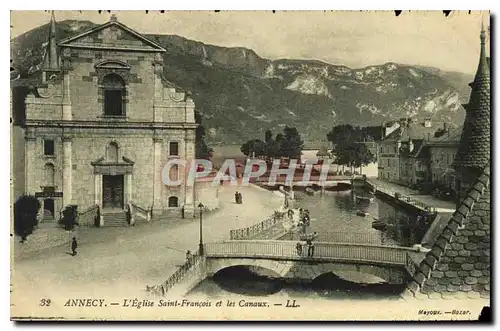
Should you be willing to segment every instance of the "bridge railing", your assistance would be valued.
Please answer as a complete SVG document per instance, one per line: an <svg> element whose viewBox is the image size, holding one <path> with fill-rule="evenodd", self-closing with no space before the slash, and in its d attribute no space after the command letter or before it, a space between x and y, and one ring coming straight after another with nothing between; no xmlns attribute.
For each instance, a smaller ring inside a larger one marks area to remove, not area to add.
<svg viewBox="0 0 500 331"><path fill-rule="evenodd" d="M163 296L174 286L179 282L188 274L192 272L201 265L204 261L204 257L199 255L199 251L195 251L197 252L190 258L186 260L184 264L179 267L163 284L151 287L147 287L147 291L155 295L159 296Z"/></svg>
<svg viewBox="0 0 500 331"><path fill-rule="evenodd" d="M422 210L426 210L432 213L436 213L436 208L420 202L416 201L412 199L411 195L403 194L387 188L375 184L370 182L371 185L376 188L376 190L390 196L402 201L406 203Z"/></svg>
<svg viewBox="0 0 500 331"><path fill-rule="evenodd" d="M292 241L253 241L240 240L206 244L205 251L207 257L244 258L265 258L285 260L304 259L324 260L354 262L367 263L376 263L405 266L407 262L407 253L413 249L403 247L356 244L349 244L316 242L314 245L314 253L312 257L307 257L307 246L303 244L301 252L297 251L296 242Z"/></svg>
<svg viewBox="0 0 500 331"><path fill-rule="evenodd" d="M314 238L315 242L341 243L366 244L372 245L393 246L398 246L393 243L388 243L382 242L381 236L371 233L342 232L323 232L317 234ZM311 233L305 234L289 232L279 239L281 240L300 241L304 241L313 235Z"/></svg>
<svg viewBox="0 0 500 331"><path fill-rule="evenodd" d="M261 222L249 227L238 229L230 230L230 240L242 240L249 239L265 231L275 225L282 222L282 218L276 217L273 216Z"/></svg>

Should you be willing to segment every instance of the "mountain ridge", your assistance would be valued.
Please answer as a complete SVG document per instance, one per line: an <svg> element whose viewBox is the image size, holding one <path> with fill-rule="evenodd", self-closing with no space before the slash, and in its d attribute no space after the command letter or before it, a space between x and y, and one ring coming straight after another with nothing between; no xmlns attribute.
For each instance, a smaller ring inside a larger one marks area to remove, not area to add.
<svg viewBox="0 0 500 331"><path fill-rule="evenodd" d="M327 132L336 124L376 125L403 117L430 117L437 122L447 122L455 126L462 125L465 113L460 104L468 102L469 84L473 75L445 71L437 68L389 62L385 64L354 68L313 59L284 59L272 60L261 57L252 49L244 47L229 47L212 45L175 35L143 34L148 38L158 43L167 50L164 56L164 75L166 79L186 91L190 91L209 134L208 141L212 143L240 143L253 138L263 137L265 130L270 129L276 132L286 125L296 126L306 141L325 140ZM14 64L23 76L28 76L39 71L48 32L48 23L25 33L13 39L12 48ZM57 36L59 40L82 32L98 25L88 21L65 20L57 23Z"/></svg>

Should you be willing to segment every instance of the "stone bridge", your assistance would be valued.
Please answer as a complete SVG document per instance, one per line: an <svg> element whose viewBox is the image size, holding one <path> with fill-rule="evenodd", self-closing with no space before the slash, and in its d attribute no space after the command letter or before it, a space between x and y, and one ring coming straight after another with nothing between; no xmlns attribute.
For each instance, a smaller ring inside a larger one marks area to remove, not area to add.
<svg viewBox="0 0 500 331"><path fill-rule="evenodd" d="M387 282L401 284L407 281L409 274L414 274L415 264L408 254L416 251L412 248L391 246L339 243L316 242L314 256L298 255L296 248L296 241L244 240L232 240L205 244L203 257L198 255L183 266L163 284L148 289L155 294L162 296L166 294L182 296L186 294L205 278L211 276L224 269L236 266L244 266L259 274L291 281L311 282L320 275L331 272L338 275L344 272L354 272L367 273L381 278Z"/></svg>

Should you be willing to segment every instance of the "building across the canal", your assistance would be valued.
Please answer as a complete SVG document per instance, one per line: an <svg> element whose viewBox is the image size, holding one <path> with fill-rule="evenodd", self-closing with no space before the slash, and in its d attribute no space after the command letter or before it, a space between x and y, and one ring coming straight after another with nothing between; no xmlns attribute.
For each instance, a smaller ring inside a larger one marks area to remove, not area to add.
<svg viewBox="0 0 500 331"><path fill-rule="evenodd" d="M452 191L456 190L455 184L456 180L455 168L451 167L458 149L461 134L463 127L455 128L451 128L445 127L438 137L435 138L428 142L429 153L430 157L429 163L430 177L432 183L442 186Z"/></svg>
<svg viewBox="0 0 500 331"><path fill-rule="evenodd" d="M145 209L153 208L153 215L158 216L170 212L179 213L182 207L188 215L193 210L195 195L193 187L184 184L174 187L164 186L161 177L162 168L170 158L190 159L195 157L195 130L194 103L188 95L179 91L163 78L163 56L165 49L119 22L113 14L109 22L77 35L56 42L56 22L52 13L47 49L41 69L43 75L41 81L33 85L25 99L25 112L21 126L24 130L16 130L14 141L22 142L23 146L14 146L13 152L15 175L25 177L15 182L14 194L26 193L38 196L42 201L46 216L56 216L64 206L72 204L78 205L80 212L98 204L104 210L123 210L130 201ZM20 134L25 135L23 140L18 139ZM175 176L184 176L180 170Z"/></svg>
<svg viewBox="0 0 500 331"><path fill-rule="evenodd" d="M443 124L433 121L429 118L425 118L423 121L415 118L403 118L399 120L399 125L386 136L379 143L378 178L390 182L407 185L414 184L418 182L427 180L428 170L428 151L424 148L426 143L435 137L436 132L442 128Z"/></svg>

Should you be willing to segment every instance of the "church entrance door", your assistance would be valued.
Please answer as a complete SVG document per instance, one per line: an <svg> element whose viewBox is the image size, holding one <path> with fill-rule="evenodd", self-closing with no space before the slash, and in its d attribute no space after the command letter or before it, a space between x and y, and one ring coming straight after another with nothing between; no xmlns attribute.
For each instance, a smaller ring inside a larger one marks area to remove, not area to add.
<svg viewBox="0 0 500 331"><path fill-rule="evenodd" d="M123 209L124 205L124 175L114 175L116 176L108 175L103 175L103 197L102 201L103 205L103 208L116 208Z"/></svg>

